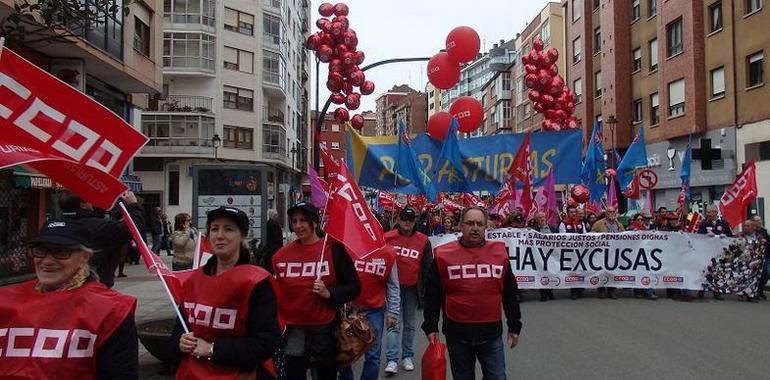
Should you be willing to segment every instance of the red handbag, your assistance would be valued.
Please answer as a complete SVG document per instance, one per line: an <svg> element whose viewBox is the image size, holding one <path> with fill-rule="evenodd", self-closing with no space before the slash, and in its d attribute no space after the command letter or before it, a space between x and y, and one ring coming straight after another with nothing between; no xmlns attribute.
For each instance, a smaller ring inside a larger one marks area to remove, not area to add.
<svg viewBox="0 0 770 380"><path fill-rule="evenodd" d="M446 380L447 364L445 354L447 346L436 337L431 340L422 357L421 368L422 380Z"/></svg>

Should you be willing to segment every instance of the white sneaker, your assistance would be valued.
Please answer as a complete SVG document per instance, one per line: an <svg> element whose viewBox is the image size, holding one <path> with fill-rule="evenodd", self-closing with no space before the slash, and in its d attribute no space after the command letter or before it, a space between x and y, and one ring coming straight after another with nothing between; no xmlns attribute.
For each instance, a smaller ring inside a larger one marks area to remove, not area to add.
<svg viewBox="0 0 770 380"><path fill-rule="evenodd" d="M398 372L398 363L395 361L389 361L386 366L384 372L389 375L397 374Z"/></svg>
<svg viewBox="0 0 770 380"><path fill-rule="evenodd" d="M409 371L413 371L415 367L414 368L414 364L412 358L404 358L402 362L402 366L404 370Z"/></svg>

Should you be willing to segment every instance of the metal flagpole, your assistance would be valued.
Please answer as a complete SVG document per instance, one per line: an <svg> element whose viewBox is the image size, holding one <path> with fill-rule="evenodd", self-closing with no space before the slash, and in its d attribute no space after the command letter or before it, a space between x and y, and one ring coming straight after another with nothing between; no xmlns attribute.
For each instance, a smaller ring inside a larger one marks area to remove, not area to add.
<svg viewBox="0 0 770 380"><path fill-rule="evenodd" d="M189 333L190 332L180 311L176 304L172 294L165 280L162 275L158 266L155 265L156 273L161 281L166 292L171 301L174 306L173 308L175 311L178 319L181 323L185 333Z"/></svg>
<svg viewBox="0 0 770 380"><path fill-rule="evenodd" d="M2 55L2 53L4 49L5 38L4 37L0 37L0 58Z"/></svg>

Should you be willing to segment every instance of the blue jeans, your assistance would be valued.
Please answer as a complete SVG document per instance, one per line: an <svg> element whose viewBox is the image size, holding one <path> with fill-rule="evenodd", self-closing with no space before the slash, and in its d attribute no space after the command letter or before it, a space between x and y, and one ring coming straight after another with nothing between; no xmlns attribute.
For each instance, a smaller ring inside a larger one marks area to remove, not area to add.
<svg viewBox="0 0 770 380"><path fill-rule="evenodd" d="M399 338L401 341L401 358L410 358L414 357L413 345L415 329L415 316L417 305L417 286L410 287L401 287L400 292L401 303L400 304L400 315L395 327L387 330L387 350L386 355L387 361L399 361ZM401 335L401 329L403 325L403 338Z"/></svg>
<svg viewBox="0 0 770 380"><path fill-rule="evenodd" d="M502 336L488 340L478 341L447 337L447 346L452 375L453 379L475 380L475 365L477 358L480 363L484 380L506 380L505 367L505 357Z"/></svg>
<svg viewBox="0 0 770 380"><path fill-rule="evenodd" d="M364 309L363 312L374 329L375 341L374 345L365 353L365 357L362 374L360 380L374 380L378 379L380 366L381 346L382 335L384 324L384 307L377 309ZM351 366L339 368L339 380L353 380L353 374Z"/></svg>

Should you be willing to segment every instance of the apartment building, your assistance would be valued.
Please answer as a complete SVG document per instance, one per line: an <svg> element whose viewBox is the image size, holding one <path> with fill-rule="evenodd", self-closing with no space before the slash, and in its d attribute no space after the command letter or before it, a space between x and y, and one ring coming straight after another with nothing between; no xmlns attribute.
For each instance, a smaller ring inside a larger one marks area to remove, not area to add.
<svg viewBox="0 0 770 380"><path fill-rule="evenodd" d="M210 0L165 0L163 16L163 90L151 97L148 108L141 116L142 131L151 139L135 162L135 169L145 184L142 195L147 203L161 206L170 217L180 212L190 212L198 226L203 227L207 210L223 205L231 205L247 210L252 221L249 238L263 237L262 223L269 209L276 209L282 218L288 205L302 196L302 176L307 165L309 114L308 102L310 61L303 44L309 29L309 2L305 0L220 1Z"/></svg>
<svg viewBox="0 0 770 380"><path fill-rule="evenodd" d="M84 24L78 37L67 37L68 43L55 43L43 42L6 46L37 66L64 80L91 97L130 123L135 120L137 109L146 106L146 98L139 94L161 91L162 78L160 62L162 44L159 32L162 24L162 1L126 2L115 0L120 7L113 13L93 5L104 21L103 28ZM56 194L62 187L46 176L17 166L10 169L0 170L0 247L0 285L25 279L33 271L27 258L27 253L23 243L34 236L46 220L60 215ZM135 191L141 191L143 185L128 166L121 180ZM13 12L15 0L0 0L0 20Z"/></svg>
<svg viewBox="0 0 770 380"><path fill-rule="evenodd" d="M727 185L732 183L741 163L748 159L762 159L761 144L769 138L762 126L769 117L763 106L768 100L768 90L764 85L764 52L770 45L768 35L759 32L769 20L760 0L731 1L639 0L619 1L597 0L563 0L567 45L567 83L582 90L583 98L576 108L588 135L593 120L604 120L605 149L623 151L630 143L638 128L644 126L650 167L659 176L654 195L655 206L674 207L680 186L679 171L688 141L692 141L693 155L691 186L693 200L707 204L719 199ZM769 189L763 189L760 203L766 195ZM758 166L764 172L766 163ZM609 165L617 165L611 157Z"/></svg>
<svg viewBox="0 0 770 380"><path fill-rule="evenodd" d="M480 128L480 135L491 135L499 133L511 133L514 125L512 98L512 70L517 60L515 57L511 62L506 63L509 52L502 46L506 42L502 39L499 45L495 43L488 53L491 57L490 70L493 74L491 78L481 87L482 97L482 105L485 113L482 126Z"/></svg>
<svg viewBox="0 0 770 380"><path fill-rule="evenodd" d="M442 111L442 90L437 88L429 82L427 82L425 90L427 102L427 113L428 119L437 112Z"/></svg>
<svg viewBox="0 0 770 380"><path fill-rule="evenodd" d="M407 127L408 132L413 134L426 132L427 124L427 109L426 94L413 89L407 85L398 85L376 98L376 136L383 136L395 135L398 131L398 124L402 121Z"/></svg>

